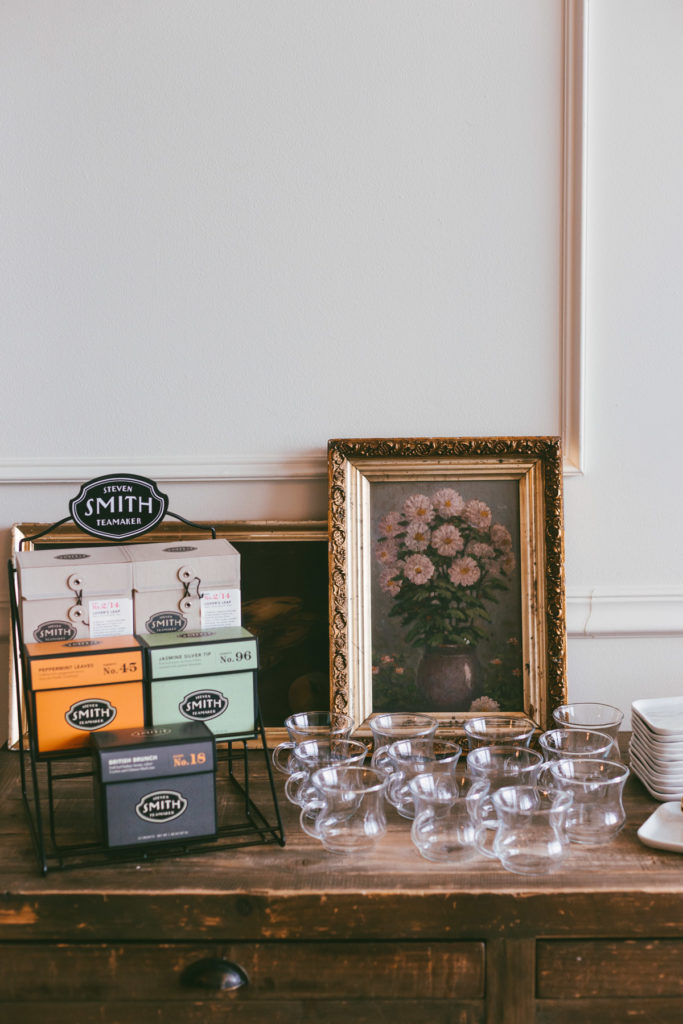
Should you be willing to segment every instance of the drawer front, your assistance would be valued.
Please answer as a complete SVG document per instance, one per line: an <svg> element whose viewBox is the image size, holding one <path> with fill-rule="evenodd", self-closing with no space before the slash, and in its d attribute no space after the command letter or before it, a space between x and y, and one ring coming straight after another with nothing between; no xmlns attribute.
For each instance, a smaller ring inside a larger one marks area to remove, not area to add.
<svg viewBox="0 0 683 1024"><path fill-rule="evenodd" d="M153 1000L187 1002L231 999L236 1002L312 999L345 1002L352 1000L484 1000L485 958L483 943L377 942L281 942L277 943L185 944L0 944L0 1003L56 1002L109 1003ZM215 961L236 965L242 973L245 983L231 991L220 991L221 973Z"/></svg>
<svg viewBox="0 0 683 1024"><path fill-rule="evenodd" d="M539 941L537 945L536 978L538 998L552 1000L603 998L664 998L683 997L683 940L605 940Z"/></svg>

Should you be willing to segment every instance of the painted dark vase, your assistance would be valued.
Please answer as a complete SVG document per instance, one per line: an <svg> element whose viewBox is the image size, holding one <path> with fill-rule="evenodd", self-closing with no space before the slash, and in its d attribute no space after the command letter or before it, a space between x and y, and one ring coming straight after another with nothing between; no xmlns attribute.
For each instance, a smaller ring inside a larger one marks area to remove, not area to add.
<svg viewBox="0 0 683 1024"><path fill-rule="evenodd" d="M418 688L424 697L426 707L431 710L460 712L469 710L472 701L480 695L481 679L481 669L475 651L470 648L453 645L442 645L435 647L426 647L417 668L416 680Z"/></svg>

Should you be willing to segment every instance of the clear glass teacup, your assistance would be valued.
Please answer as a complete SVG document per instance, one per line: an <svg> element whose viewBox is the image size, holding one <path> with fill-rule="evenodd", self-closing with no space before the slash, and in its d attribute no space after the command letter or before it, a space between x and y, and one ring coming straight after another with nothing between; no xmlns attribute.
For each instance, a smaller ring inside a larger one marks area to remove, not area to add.
<svg viewBox="0 0 683 1024"><path fill-rule="evenodd" d="M612 738L613 744L610 758L616 761L621 759L618 744L618 736L625 714L619 709L610 705L600 703L580 702L562 705L554 709L552 713L553 720L557 727L576 730L598 731L607 734Z"/></svg>
<svg viewBox="0 0 683 1024"><path fill-rule="evenodd" d="M546 761L559 760L563 758L589 758L608 759L613 746L613 738L605 733L589 730L560 728L547 731L540 736L538 742Z"/></svg>
<svg viewBox="0 0 683 1024"><path fill-rule="evenodd" d="M504 786L493 793L492 800L498 821L492 847L485 823L480 823L476 829L475 847L486 856L498 858L505 870L525 874L547 874L556 870L565 860L570 848L567 826L567 820L572 802L572 794L566 791L541 788L531 785Z"/></svg>
<svg viewBox="0 0 683 1024"><path fill-rule="evenodd" d="M428 771L455 772L462 748L454 741L423 737L395 741L388 747L388 755L391 765L386 791L386 800L393 805L401 816L412 820L415 814L415 806L410 783L416 776Z"/></svg>
<svg viewBox="0 0 683 1024"><path fill-rule="evenodd" d="M624 826L626 819L622 798L624 786L630 773L628 768L623 763L601 759L564 759L548 763L554 784L558 789L571 793L573 797L567 820L567 832L571 842L586 845L602 845L613 839Z"/></svg>
<svg viewBox="0 0 683 1024"><path fill-rule="evenodd" d="M297 743L310 739L349 738L354 728L354 722L349 716L328 711L307 711L295 713L283 722L290 739L277 745L272 752L272 762L276 769L286 775L296 768L292 756L293 750Z"/></svg>
<svg viewBox="0 0 683 1024"><path fill-rule="evenodd" d="M476 827L476 818L472 806L478 796L488 793L488 783L484 780L475 780L468 786L466 795L460 788L456 774L451 772L436 771L422 773L414 777L409 784L415 808L415 815L411 828L411 840L421 855L431 861L453 864L459 864L471 860L477 853L474 843Z"/></svg>
<svg viewBox="0 0 683 1024"><path fill-rule="evenodd" d="M433 737L438 727L438 721L430 716L423 714L406 712L381 713L369 719L369 724L373 738L372 766L383 770L389 774L393 769L388 751L389 746L397 740Z"/></svg>
<svg viewBox="0 0 683 1024"><path fill-rule="evenodd" d="M331 766L319 769L312 774L312 783L318 794L317 799L310 800L302 807L300 818L301 827L306 833L319 840L328 851L336 853L366 853L372 850L379 839L385 834L387 829L384 794L387 778L386 774L378 769L355 766Z"/></svg>
<svg viewBox="0 0 683 1024"><path fill-rule="evenodd" d="M476 748L468 753L466 761L468 770L472 776L486 779L489 783L490 793L478 803L476 810L478 822L492 833L497 829L498 819L492 796L498 789L509 786L528 785L535 785L540 771L544 763L543 756L538 752L525 747L491 745ZM490 856L493 839L492 834L488 839L489 844L488 849Z"/></svg>
<svg viewBox="0 0 683 1024"><path fill-rule="evenodd" d="M312 774L320 768L332 765L338 766L364 763L368 753L368 746L357 740L332 738L334 739L315 739L305 740L295 745L291 757L295 765L285 782L285 794L292 803L301 806L315 797L316 793L311 781Z"/></svg>
<svg viewBox="0 0 683 1024"><path fill-rule="evenodd" d="M486 745L529 746L537 726L532 720L524 716L488 715L474 718L467 720L464 725L464 730L467 735L470 749Z"/></svg>

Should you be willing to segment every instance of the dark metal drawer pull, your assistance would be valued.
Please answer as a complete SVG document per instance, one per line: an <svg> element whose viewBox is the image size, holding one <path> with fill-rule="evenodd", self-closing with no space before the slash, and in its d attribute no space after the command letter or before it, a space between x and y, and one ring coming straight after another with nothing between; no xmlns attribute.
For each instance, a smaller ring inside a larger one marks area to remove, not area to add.
<svg viewBox="0 0 683 1024"><path fill-rule="evenodd" d="M237 964L220 958L205 958L189 965L181 972L180 981L183 986L197 988L215 990L235 990L249 983L245 971Z"/></svg>

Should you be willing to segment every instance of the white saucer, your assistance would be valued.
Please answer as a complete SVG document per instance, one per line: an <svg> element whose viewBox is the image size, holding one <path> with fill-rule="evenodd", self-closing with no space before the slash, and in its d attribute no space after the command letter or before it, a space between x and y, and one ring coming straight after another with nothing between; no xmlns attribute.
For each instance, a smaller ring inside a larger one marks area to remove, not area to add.
<svg viewBox="0 0 683 1024"><path fill-rule="evenodd" d="M641 767L637 761L631 760L631 766L632 772L641 782L650 794L654 798L661 802L667 802L678 798L679 804L683 794L683 785L679 788L672 789L661 787L652 781L645 770Z"/></svg>
<svg viewBox="0 0 683 1024"><path fill-rule="evenodd" d="M662 779L669 778L683 782L683 759L677 760L661 761L650 753L650 751L641 744L634 735L631 739L629 746L630 753L638 758L649 770L654 776L661 776Z"/></svg>
<svg viewBox="0 0 683 1024"><path fill-rule="evenodd" d="M645 731L633 720L632 736L656 758L663 761L675 761L680 760L683 765L683 742L673 742L663 743L655 741L651 738L652 734Z"/></svg>
<svg viewBox="0 0 683 1024"><path fill-rule="evenodd" d="M646 845L656 848L673 851L683 851L683 814L680 801L668 801L660 805L647 819L640 827L637 832L639 839Z"/></svg>
<svg viewBox="0 0 683 1024"><path fill-rule="evenodd" d="M683 737L683 697L667 697L636 700L632 702L632 711L638 715L653 732L661 736L669 736Z"/></svg>
<svg viewBox="0 0 683 1024"><path fill-rule="evenodd" d="M635 754L631 753L631 764L636 772L641 778L645 778L648 783L659 791L665 793L669 792L674 796L679 793L683 793L683 778L679 776L663 776L653 772L649 769L647 763L639 758Z"/></svg>

